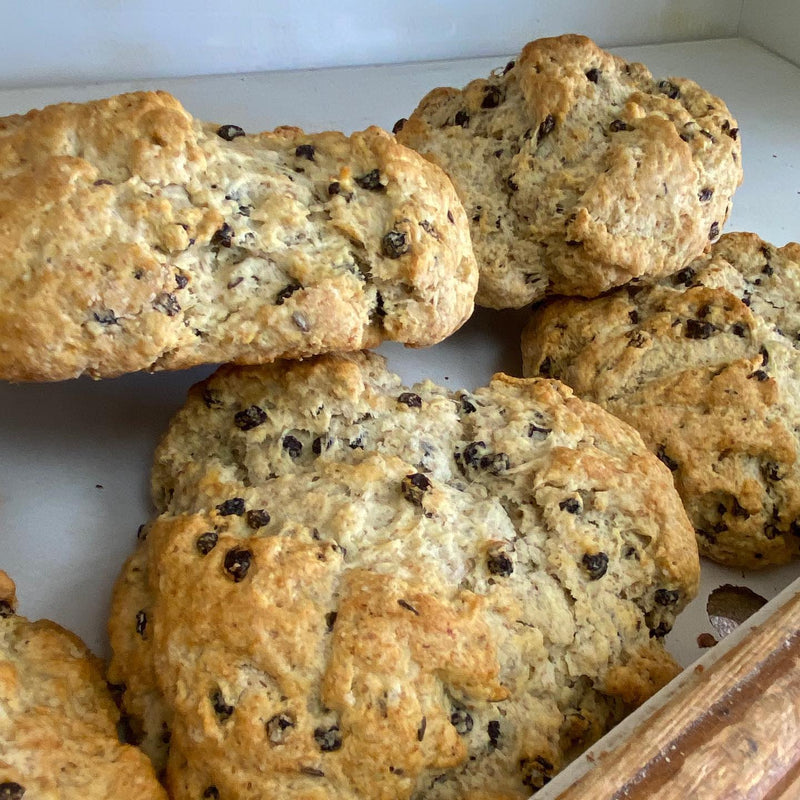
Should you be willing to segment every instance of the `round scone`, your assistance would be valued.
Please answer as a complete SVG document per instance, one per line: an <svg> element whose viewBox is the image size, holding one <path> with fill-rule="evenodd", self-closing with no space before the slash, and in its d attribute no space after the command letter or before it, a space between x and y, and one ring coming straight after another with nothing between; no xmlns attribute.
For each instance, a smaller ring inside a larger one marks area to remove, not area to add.
<svg viewBox="0 0 800 800"><path fill-rule="evenodd" d="M711 253L651 288L630 287L595 300L557 299L538 309L522 336L524 374L557 377L571 386L580 397L597 402L638 429L649 446L673 472L675 483L697 533L701 553L732 566L757 567L786 562L800 550L800 245L793 243L778 249L749 233L724 234Z"/></svg>
<svg viewBox="0 0 800 800"><path fill-rule="evenodd" d="M375 354L358 354L252 368L225 368L195 388L158 449L152 479L159 517L145 529L115 588L110 628L113 651L110 679L126 685L125 708L142 724L145 748L165 770L172 798L359 798L525 798L591 742L678 672L661 639L697 587L697 546L667 470L645 447L635 431L555 381L515 379L502 375L472 394L447 391L427 381L407 390Z"/></svg>
<svg viewBox="0 0 800 800"><path fill-rule="evenodd" d="M742 177L738 128L724 102L687 79L656 80L643 65L627 62L600 49L585 36L567 35L528 43L518 58L486 79L474 80L462 90L439 88L426 95L409 119L395 125L399 141L419 151L449 174L471 220L471 233L481 275L476 303L495 308L520 307L549 294L594 296L636 278L663 275L679 270L717 238L730 210L731 198Z"/></svg>
<svg viewBox="0 0 800 800"><path fill-rule="evenodd" d="M162 92L138 92L82 104L67 103L0 119L0 343L0 378L15 380L58 380L86 373L99 378L142 369L174 369L214 362L257 363L374 346L387 339L418 346L436 343L458 328L471 314L478 276L465 214L448 178L423 158L374 126L349 137L335 131L309 135L294 127L251 135L234 125L216 125L192 118L172 96Z"/></svg>
<svg viewBox="0 0 800 800"><path fill-rule="evenodd" d="M166 794L156 779L151 762L141 751L119 742L117 727L120 716L102 674L101 664L75 635L47 620L32 622L16 614L14 583L0 570L0 799L5 800L105 800L109 798L166 800Z"/></svg>

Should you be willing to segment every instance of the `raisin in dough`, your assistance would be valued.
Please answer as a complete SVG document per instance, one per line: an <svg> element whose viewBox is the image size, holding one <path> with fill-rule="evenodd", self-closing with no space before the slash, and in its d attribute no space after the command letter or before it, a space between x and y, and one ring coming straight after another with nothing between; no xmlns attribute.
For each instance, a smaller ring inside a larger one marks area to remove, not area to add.
<svg viewBox="0 0 800 800"><path fill-rule="evenodd" d="M661 643L677 612L697 590L698 564L695 541L666 467L647 451L636 432L557 382L499 377L473 394L454 393L425 382L408 391L375 354L360 354L254 368L224 368L195 388L158 449L152 480L159 517L143 531L143 540L116 583L111 620L112 680L126 685L125 706L148 734L143 745L166 770L171 797L304 798L525 798L604 731L669 680L678 670Z"/></svg>
<svg viewBox="0 0 800 800"><path fill-rule="evenodd" d="M400 142L414 148L448 172L471 220L471 232L481 275L477 303L494 308L519 307L550 294L593 296L633 279L666 274L682 268L718 237L729 212L732 195L742 178L737 124L723 102L687 79L656 80L644 66L610 55L583 36L568 35L529 42L517 60L486 79L474 80L462 90L441 87L427 94L408 121L398 123Z"/></svg>
<svg viewBox="0 0 800 800"><path fill-rule="evenodd" d="M100 663L74 634L47 620L31 622L15 613L14 583L0 570L0 798L7 800L105 800L109 798L152 800L166 800L166 794L156 779L152 765L144 754L131 746L120 744L117 727L120 716L103 677Z"/></svg>
<svg viewBox="0 0 800 800"><path fill-rule="evenodd" d="M206 362L252 363L375 346L386 338L417 346L439 342L469 317L478 280L465 214L446 175L377 127L348 137L336 132L307 134L293 127L250 136L234 125L219 126L195 120L169 94L141 92L83 104L63 104L0 120L0 318L0 377L12 380L58 380L86 373L99 378L142 369L178 369Z"/></svg>
<svg viewBox="0 0 800 800"><path fill-rule="evenodd" d="M559 377L580 396L596 402L638 429L648 446L669 466L698 537L701 553L732 566L757 567L786 562L800 550L800 245L793 243L779 249L748 233L725 234L709 254L652 288L623 290L593 301L558 299L538 311L523 334L523 359L525 374Z"/></svg>

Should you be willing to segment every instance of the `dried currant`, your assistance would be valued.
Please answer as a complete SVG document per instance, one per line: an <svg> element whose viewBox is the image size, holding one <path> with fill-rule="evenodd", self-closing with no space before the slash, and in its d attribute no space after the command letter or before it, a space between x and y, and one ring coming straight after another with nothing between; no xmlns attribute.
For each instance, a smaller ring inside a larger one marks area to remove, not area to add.
<svg viewBox="0 0 800 800"><path fill-rule="evenodd" d="M688 319L686 323L685 336L690 339L700 340L707 339L711 336L718 330L716 326L711 323L705 321L694 319Z"/></svg>
<svg viewBox="0 0 800 800"><path fill-rule="evenodd" d="M537 131L537 140L540 141L554 130L556 122L552 114L548 114L541 123Z"/></svg>
<svg viewBox="0 0 800 800"><path fill-rule="evenodd" d="M106 309L106 310L93 312L94 319L101 325L113 325L118 324L119 319L111 309Z"/></svg>
<svg viewBox="0 0 800 800"><path fill-rule="evenodd" d="M596 580L602 577L606 574L609 560L607 554L603 552L599 552L595 554L586 554L583 556L582 563L591 580Z"/></svg>
<svg viewBox="0 0 800 800"><path fill-rule="evenodd" d="M597 84L601 73L597 68L590 68L585 74L586 78L591 82Z"/></svg>
<svg viewBox="0 0 800 800"><path fill-rule="evenodd" d="M497 748L500 735L500 720L492 720L488 722L487 729L491 748Z"/></svg>
<svg viewBox="0 0 800 800"><path fill-rule="evenodd" d="M225 722L231 717L235 710L234 706L228 705L225 701L221 690L217 689L209 697L212 707L220 722Z"/></svg>
<svg viewBox="0 0 800 800"><path fill-rule="evenodd" d="M253 558L253 553L249 549L236 546L230 549L226 554L224 560L224 569L233 580L237 583L245 579L251 566Z"/></svg>
<svg viewBox="0 0 800 800"><path fill-rule="evenodd" d="M486 562L488 571L492 574L502 577L507 577L513 573L514 569L513 562L507 553L496 547L488 552Z"/></svg>
<svg viewBox="0 0 800 800"><path fill-rule="evenodd" d="M705 187L698 194L698 198L700 202L706 202L710 201L714 192L713 188Z"/></svg>
<svg viewBox="0 0 800 800"><path fill-rule="evenodd" d="M680 595L678 590L657 589L654 594L654 599L656 603L662 606L669 606L677 603Z"/></svg>
<svg viewBox="0 0 800 800"><path fill-rule="evenodd" d="M510 468L510 462L508 454L501 452L484 455L480 459L480 468L488 472L493 475L498 475L506 471Z"/></svg>
<svg viewBox="0 0 800 800"><path fill-rule="evenodd" d="M676 285L682 284L688 288L694 279L696 273L692 267L686 267L673 275L672 280L673 284Z"/></svg>
<svg viewBox="0 0 800 800"><path fill-rule="evenodd" d="M399 395L398 402L407 406L410 408L422 408L422 400L420 396L411 392L404 392Z"/></svg>
<svg viewBox="0 0 800 800"><path fill-rule="evenodd" d="M239 497L233 497L219 504L215 507L220 516L241 516L245 510L245 502L243 498Z"/></svg>
<svg viewBox="0 0 800 800"><path fill-rule="evenodd" d="M230 248L232 245L232 239L234 234L234 230L228 223L224 223L221 228L214 233L211 239L211 246L218 247Z"/></svg>
<svg viewBox="0 0 800 800"><path fill-rule="evenodd" d="M386 187L380 182L381 175L379 169L374 169L369 172L355 178L355 181L358 186L364 189L374 191L380 191L385 190Z"/></svg>
<svg viewBox="0 0 800 800"><path fill-rule="evenodd" d="M290 283L281 289L277 294L275 300L275 305L281 305L296 292L304 288L298 283Z"/></svg>
<svg viewBox="0 0 800 800"><path fill-rule="evenodd" d="M202 534L197 538L195 544L196 548L201 555L206 555L214 549L218 541L218 534L213 531L209 531Z"/></svg>
<svg viewBox="0 0 800 800"><path fill-rule="evenodd" d="M655 453L658 458L673 472L678 469L678 463L666 454L665 445L659 445Z"/></svg>
<svg viewBox="0 0 800 800"><path fill-rule="evenodd" d="M680 92L679 87L667 80L663 80L658 83L658 89L665 94L671 99L678 99Z"/></svg>
<svg viewBox="0 0 800 800"><path fill-rule="evenodd" d="M399 258L409 251L409 244L405 233L396 230L392 230L383 236L381 243L381 251L384 256L393 259Z"/></svg>
<svg viewBox="0 0 800 800"><path fill-rule="evenodd" d="M282 444L282 448L292 459L296 459L301 455L303 447L302 443L293 435L287 435L283 437Z"/></svg>
<svg viewBox="0 0 800 800"><path fill-rule="evenodd" d="M271 517L269 513L264 509L252 509L247 511L245 516L248 527L254 530L256 530L269 524Z"/></svg>
<svg viewBox="0 0 800 800"><path fill-rule="evenodd" d="M202 398L207 408L214 409L222 408L224 405L223 401L209 388L205 387L202 392Z"/></svg>
<svg viewBox="0 0 800 800"><path fill-rule="evenodd" d="M469 733L473 727L473 717L464 709L454 709L451 714L450 721L458 734L463 736Z"/></svg>
<svg viewBox="0 0 800 800"><path fill-rule="evenodd" d="M402 492L406 499L415 505L422 506L423 496L431 487L431 483L428 477L422 473L414 473L404 477L401 482L401 486Z"/></svg>
<svg viewBox="0 0 800 800"><path fill-rule="evenodd" d="M252 405L247 408L234 414L234 423L241 431L248 431L264 423L267 419L267 415L258 405Z"/></svg>
<svg viewBox="0 0 800 800"><path fill-rule="evenodd" d="M227 141L231 141L238 137L246 135L244 130L239 126L231 124L223 125L217 130L217 135Z"/></svg>
<svg viewBox="0 0 800 800"><path fill-rule="evenodd" d="M477 409L475 405L466 395L462 395L460 399L461 411L466 414L475 413Z"/></svg>
<svg viewBox="0 0 800 800"><path fill-rule="evenodd" d="M502 102L502 93L498 87L489 85L485 87L485 93L481 103L481 108L488 109L495 108Z"/></svg>
<svg viewBox="0 0 800 800"><path fill-rule="evenodd" d="M152 307L156 310L166 314L167 316L172 317L176 315L182 308L174 294L167 292L160 292L155 298L152 303Z"/></svg>
<svg viewBox="0 0 800 800"><path fill-rule="evenodd" d="M342 737L340 732L338 726L334 725L329 728L319 727L314 730L314 738L320 749L324 752L331 752L340 749L342 745Z"/></svg>
<svg viewBox="0 0 800 800"><path fill-rule="evenodd" d="M295 156L300 158L304 158L311 161L315 161L315 149L313 145L307 144L303 144L296 147L295 152Z"/></svg>
<svg viewBox="0 0 800 800"><path fill-rule="evenodd" d="M568 513L577 515L581 513L583 508L582 503L579 498L570 497L559 502L559 508Z"/></svg>
<svg viewBox="0 0 800 800"><path fill-rule="evenodd" d="M26 790L23 786L16 782L10 781L0 783L0 800L22 800Z"/></svg>
<svg viewBox="0 0 800 800"><path fill-rule="evenodd" d="M265 725L268 739L272 745L280 745L284 743L288 734L295 725L295 719L291 715L284 713L280 713L270 718Z"/></svg>
<svg viewBox="0 0 800 800"><path fill-rule="evenodd" d="M662 621L656 627L649 630L649 634L651 638L662 638L668 634L672 630L672 626L669 622Z"/></svg>

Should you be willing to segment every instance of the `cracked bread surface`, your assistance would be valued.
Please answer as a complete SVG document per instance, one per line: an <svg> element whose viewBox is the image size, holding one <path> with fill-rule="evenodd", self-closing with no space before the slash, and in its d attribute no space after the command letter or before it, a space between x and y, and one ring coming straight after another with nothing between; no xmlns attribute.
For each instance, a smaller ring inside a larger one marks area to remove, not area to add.
<svg viewBox="0 0 800 800"><path fill-rule="evenodd" d="M425 381L408 390L375 354L350 354L248 368L225 367L194 389L157 450L152 488L159 517L148 525L116 584L111 614L112 680L126 685L124 707L143 729L143 746L165 770L171 797L424 798L524 798L679 671L661 643L676 614L697 590L697 546L666 468L651 455L633 430L555 381L514 379L501 374L476 392L452 392Z"/></svg>
<svg viewBox="0 0 800 800"><path fill-rule="evenodd" d="M747 232L725 234L709 254L653 287L619 290L596 300L556 299L536 311L522 338L524 374L547 375L566 381L579 396L598 403L639 430L647 444L669 467L696 532L701 553L728 565L754 568L787 562L800 553L800 247L796 242L778 248Z"/></svg>
<svg viewBox="0 0 800 800"><path fill-rule="evenodd" d="M426 96L407 121L398 121L398 140L418 151L448 172L467 211L480 274L477 304L494 308L520 307L550 294L593 296L632 280L653 278L679 270L717 239L728 216L732 195L742 180L741 151L737 125L723 101L687 79L656 80L643 64L629 63L601 49L584 36L566 35L529 42L516 60L484 79L474 80L463 89L437 88Z"/></svg>
<svg viewBox="0 0 800 800"><path fill-rule="evenodd" d="M120 743L117 732L120 715L103 677L102 665L77 637L49 620L29 621L15 613L16 605L13 581L0 570L0 797L10 800L82 800L86 798L140 798L166 800L166 794L156 779L150 760L134 747Z"/></svg>
<svg viewBox="0 0 800 800"><path fill-rule="evenodd" d="M349 137L337 132L312 134L286 127L251 136L233 125L219 126L193 119L174 98L163 92L138 92L81 104L64 103L0 120L0 288L6 301L0 314L0 377L11 380L57 380L88 374L100 378L137 370L177 369L221 361L253 363L376 346L386 338L421 347L442 340L471 314L478 277L464 212L445 174L374 126Z"/></svg>

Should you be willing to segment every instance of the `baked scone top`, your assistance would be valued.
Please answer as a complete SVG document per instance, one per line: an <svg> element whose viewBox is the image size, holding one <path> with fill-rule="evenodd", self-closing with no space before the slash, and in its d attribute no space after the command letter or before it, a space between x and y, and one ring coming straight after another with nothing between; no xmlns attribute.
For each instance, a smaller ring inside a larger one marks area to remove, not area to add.
<svg viewBox="0 0 800 800"><path fill-rule="evenodd" d="M427 382L407 390L377 356L365 354L251 368L224 368L193 391L158 450L152 482L160 517L142 532L143 540L117 583L111 620L112 680L125 683L127 712L143 723L146 750L167 767L167 783L174 798L219 797L385 798L526 797L586 746L674 675L677 668L661 644L675 614L697 590L697 547L666 468L646 451L636 432L554 381L529 381L500 376L475 393L451 392Z"/></svg>
<svg viewBox="0 0 800 800"><path fill-rule="evenodd" d="M0 290L5 298L0 314L0 377L15 380L55 380L87 373L98 378L141 369L175 369L205 362L251 363L374 346L386 338L420 346L437 342L457 328L470 314L478 280L465 215L447 176L376 127L348 137L336 132L309 134L292 127L250 136L234 125L217 126L193 119L172 96L162 92L138 92L82 104L67 103L0 119Z"/></svg>
<svg viewBox="0 0 800 800"><path fill-rule="evenodd" d="M698 536L701 553L733 566L758 567L785 562L800 552L800 245L792 243L778 249L750 233L725 234L708 255L651 288L630 287L595 300L557 299L537 310L522 338L524 374L554 376L568 383L579 396L597 402L638 429L647 444L669 467Z"/></svg>
<svg viewBox="0 0 800 800"><path fill-rule="evenodd" d="M131 746L120 744L116 727L120 716L103 677L100 663L76 636L48 620L30 622L15 613L14 583L0 570L0 796L6 800L83 800L87 798L142 798L146 800L166 800L166 795L155 777L151 763L145 755Z"/></svg>
<svg viewBox="0 0 800 800"><path fill-rule="evenodd" d="M517 59L485 79L474 80L463 89L437 88L428 94L398 132L398 139L446 170L467 210L480 274L477 303L494 308L519 307L550 294L593 296L634 279L677 272L718 237L729 212L731 198L742 177L738 128L724 102L687 79L656 80L644 65L627 62L604 51L584 36L567 35L530 41Z"/></svg>

